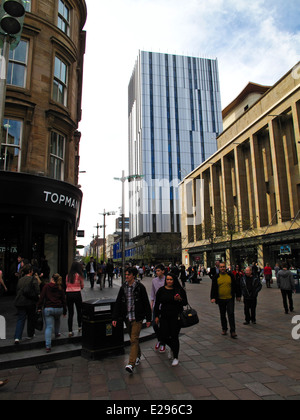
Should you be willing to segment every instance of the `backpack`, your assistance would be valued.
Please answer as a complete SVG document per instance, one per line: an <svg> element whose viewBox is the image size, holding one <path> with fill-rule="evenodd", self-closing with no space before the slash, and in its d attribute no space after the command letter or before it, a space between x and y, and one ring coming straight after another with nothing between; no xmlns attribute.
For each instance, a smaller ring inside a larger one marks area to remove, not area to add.
<svg viewBox="0 0 300 420"><path fill-rule="evenodd" d="M30 300L37 301L38 301L38 296L34 283L35 278L33 277L32 277L30 282L23 287L22 292L24 297Z"/></svg>

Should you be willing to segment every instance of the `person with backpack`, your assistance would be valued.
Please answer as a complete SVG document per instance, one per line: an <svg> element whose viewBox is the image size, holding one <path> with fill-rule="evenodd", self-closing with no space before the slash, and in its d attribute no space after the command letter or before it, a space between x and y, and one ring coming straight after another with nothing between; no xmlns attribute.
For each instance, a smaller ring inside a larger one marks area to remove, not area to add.
<svg viewBox="0 0 300 420"><path fill-rule="evenodd" d="M17 308L17 316L18 316L15 333L14 340L15 338L15 344L18 345L22 339L23 332L25 325L27 319L27 329L28 339L34 338L35 328L36 304L39 298L40 292L39 282L37 277L33 276L33 270L31 265L27 263L22 270L22 275L18 282L17 287L17 295L15 301L15 305Z"/></svg>
<svg viewBox="0 0 300 420"><path fill-rule="evenodd" d="M113 321L112 323L113 327L116 327L118 322L126 323L129 333L131 345L129 361L125 368L131 375L134 371L134 368L140 363L141 355L141 351L139 343L139 337L142 329L143 321L146 317L146 325L148 329L151 324L152 315L151 308L147 292L145 286L136 279L138 272L136 268L128 267L125 272L126 280L119 291L112 317Z"/></svg>

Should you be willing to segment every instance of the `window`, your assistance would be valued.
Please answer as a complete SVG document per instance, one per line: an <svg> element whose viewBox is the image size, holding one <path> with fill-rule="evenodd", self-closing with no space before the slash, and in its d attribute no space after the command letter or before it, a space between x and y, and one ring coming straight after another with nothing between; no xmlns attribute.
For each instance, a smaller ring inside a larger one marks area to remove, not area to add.
<svg viewBox="0 0 300 420"><path fill-rule="evenodd" d="M64 166L65 144L65 137L55 132L52 132L51 135L50 159L50 177L55 178L53 179L64 181Z"/></svg>
<svg viewBox="0 0 300 420"><path fill-rule="evenodd" d="M27 12L31 12L31 0L23 0L25 8L26 13Z"/></svg>
<svg viewBox="0 0 300 420"><path fill-rule="evenodd" d="M66 64L61 60L57 57L55 57L54 79L53 84L53 100L60 103L65 106L67 106L67 94L68 72L68 68Z"/></svg>
<svg viewBox="0 0 300 420"><path fill-rule="evenodd" d="M28 58L28 41L21 40L18 46L14 51L10 51L8 72L7 79L7 84L24 88L26 87L27 68Z"/></svg>
<svg viewBox="0 0 300 420"><path fill-rule="evenodd" d="M58 17L58 26L66 35L70 36L70 8L66 3L65 1L61 0L59 0Z"/></svg>
<svg viewBox="0 0 300 420"><path fill-rule="evenodd" d="M3 130L3 141L1 146L0 163L0 170L15 172L20 172L21 156L22 132L23 125L21 121L14 120L4 119Z"/></svg>

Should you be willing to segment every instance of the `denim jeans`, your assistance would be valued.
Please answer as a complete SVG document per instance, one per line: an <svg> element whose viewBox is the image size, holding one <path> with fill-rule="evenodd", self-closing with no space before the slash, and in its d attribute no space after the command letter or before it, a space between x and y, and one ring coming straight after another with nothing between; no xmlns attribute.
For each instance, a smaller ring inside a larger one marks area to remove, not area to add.
<svg viewBox="0 0 300 420"><path fill-rule="evenodd" d="M50 348L51 350L51 340L53 329L54 329L56 336L59 332L60 328L60 319L63 313L63 308L45 308L44 310L45 326L45 334L46 348Z"/></svg>
<svg viewBox="0 0 300 420"><path fill-rule="evenodd" d="M34 336L35 330L34 326L36 309L36 305L34 304L29 306L23 307L18 307L17 309L18 313L17 326L16 324L15 337L13 338L20 340L22 339L23 332L26 320L27 320L27 333L28 337L32 338Z"/></svg>

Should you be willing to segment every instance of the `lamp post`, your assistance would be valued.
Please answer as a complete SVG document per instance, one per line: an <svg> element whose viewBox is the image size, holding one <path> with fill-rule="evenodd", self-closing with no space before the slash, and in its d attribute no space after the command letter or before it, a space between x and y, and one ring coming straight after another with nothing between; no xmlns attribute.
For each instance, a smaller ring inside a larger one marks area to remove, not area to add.
<svg viewBox="0 0 300 420"><path fill-rule="evenodd" d="M106 212L104 208L104 210L103 213L98 213L101 215L103 215L103 242L104 240L103 247L103 262L105 262L106 248L106 230L105 232L106 224L106 216L114 215L117 214L113 211L114 212Z"/></svg>
<svg viewBox="0 0 300 420"><path fill-rule="evenodd" d="M121 215L122 219L122 281L124 284L125 278L125 182L128 181L130 182L134 180L138 180L142 179L145 175L140 175L134 174L136 175L130 175L126 177L125 176L125 172L123 169L122 173L122 177L120 178L114 178L114 180L117 180L122 182L122 211Z"/></svg>
<svg viewBox="0 0 300 420"><path fill-rule="evenodd" d="M0 150L3 138L3 134L2 130L4 118L6 95L6 83L9 61L9 52L18 46L21 38L23 27L25 12L24 0L2 0L0 8L0 48L3 48L3 54L0 58L1 61L0 66Z"/></svg>

